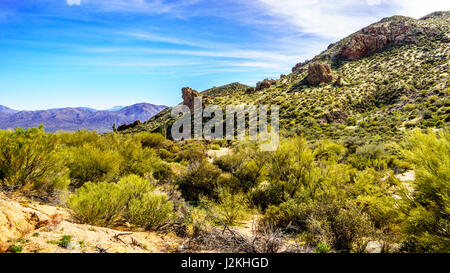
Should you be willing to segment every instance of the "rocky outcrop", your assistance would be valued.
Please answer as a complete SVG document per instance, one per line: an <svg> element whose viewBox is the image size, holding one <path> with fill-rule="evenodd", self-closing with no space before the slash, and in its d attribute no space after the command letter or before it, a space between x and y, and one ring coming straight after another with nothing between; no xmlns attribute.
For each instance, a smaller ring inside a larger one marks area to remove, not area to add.
<svg viewBox="0 0 450 273"><path fill-rule="evenodd" d="M128 129L133 128L140 125L141 123L141 121L140 120L136 120L136 121L130 124L124 124L118 127L117 130L118 132L127 130Z"/></svg>
<svg viewBox="0 0 450 273"><path fill-rule="evenodd" d="M250 88L247 88L245 93L248 94L250 94L256 91L257 90L253 87L248 87Z"/></svg>
<svg viewBox="0 0 450 273"><path fill-rule="evenodd" d="M306 71L307 69L306 65L309 61L308 60L303 62L298 63L292 68L292 72L295 73L302 73Z"/></svg>
<svg viewBox="0 0 450 273"><path fill-rule="evenodd" d="M374 26L370 26L363 29L357 34L350 38L343 46L338 54L338 57L353 60L368 56L375 52L384 48L389 44L410 43L417 43L417 35L423 31L410 25L405 21L396 21L385 24Z"/></svg>
<svg viewBox="0 0 450 273"><path fill-rule="evenodd" d="M198 98L202 99L202 107L204 108L206 105L205 101L206 97L202 96L199 92L191 88L188 87L182 88L182 91L183 105L185 105L189 107L192 112L194 109L194 99L198 97Z"/></svg>
<svg viewBox="0 0 450 273"><path fill-rule="evenodd" d="M264 80L257 83L255 90L258 91L269 88L276 83L276 80L272 79L264 79Z"/></svg>
<svg viewBox="0 0 450 273"><path fill-rule="evenodd" d="M330 66L327 64L315 63L313 63L308 66L308 71L307 80L309 84L314 85L321 83L328 83L332 81L333 77Z"/></svg>

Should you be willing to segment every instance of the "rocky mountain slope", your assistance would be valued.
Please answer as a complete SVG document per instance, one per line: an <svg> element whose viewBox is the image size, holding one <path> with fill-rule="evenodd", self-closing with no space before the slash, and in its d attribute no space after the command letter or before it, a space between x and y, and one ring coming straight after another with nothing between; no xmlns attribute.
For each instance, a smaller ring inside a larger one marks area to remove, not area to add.
<svg viewBox="0 0 450 273"><path fill-rule="evenodd" d="M416 127L444 127L450 120L450 79L449 75L450 55L450 12L436 12L419 19L396 16L383 19L331 45L324 51L311 60L299 63L293 67L292 72L277 79L267 79L257 83L255 87L247 87L237 84L233 84L200 93L205 102L224 106L228 104L276 104L280 106L280 127L284 135L304 134L309 138L332 138L353 141L357 138L372 139L387 139L400 137L405 128ZM151 131L167 133L173 121L170 117L170 110L166 109L145 123L128 130L128 132Z"/></svg>
<svg viewBox="0 0 450 273"><path fill-rule="evenodd" d="M144 121L149 119L168 106L155 105L146 103L140 103L112 111L100 111L93 109L81 107L77 108L69 108L55 109L36 111L18 111L10 109L6 107L0 107L0 129L13 129L17 127L27 128L32 127L36 127L43 124L46 131L53 132L60 130L69 131L75 131L81 129L96 130L101 133L111 131L114 123L118 126L138 120Z"/></svg>

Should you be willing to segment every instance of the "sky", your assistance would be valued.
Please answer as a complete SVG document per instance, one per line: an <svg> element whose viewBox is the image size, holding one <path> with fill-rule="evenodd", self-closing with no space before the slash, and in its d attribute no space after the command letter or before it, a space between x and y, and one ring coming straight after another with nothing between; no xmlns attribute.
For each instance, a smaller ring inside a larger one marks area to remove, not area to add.
<svg viewBox="0 0 450 273"><path fill-rule="evenodd" d="M309 59L320 53L330 44L370 24L392 15L403 15L418 18L437 10L450 10L450 1L443 0L286 0L0 0L0 104L18 110L36 110L53 108L82 106L100 109L143 102L172 106L181 102L181 88L187 86L200 91L232 82L239 82L251 85L267 77L278 78L280 74L287 74L296 63Z"/></svg>

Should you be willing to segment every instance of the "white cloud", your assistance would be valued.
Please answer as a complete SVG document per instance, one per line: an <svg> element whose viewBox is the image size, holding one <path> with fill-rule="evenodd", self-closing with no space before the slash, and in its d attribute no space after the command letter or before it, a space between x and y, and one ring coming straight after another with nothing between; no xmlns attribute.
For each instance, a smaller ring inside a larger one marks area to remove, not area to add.
<svg viewBox="0 0 450 273"><path fill-rule="evenodd" d="M81 5L81 0L66 0L67 4L71 6L76 5Z"/></svg>
<svg viewBox="0 0 450 273"><path fill-rule="evenodd" d="M278 18L283 24L296 26L300 32L316 34L324 37L335 38L342 38L384 17L395 15L403 15L418 18L437 10L450 10L450 1L446 0L370 0L363 1L359 0L342 0L340 1L332 0L255 0L266 14Z"/></svg>
<svg viewBox="0 0 450 273"><path fill-rule="evenodd" d="M185 8L194 5L202 0L178 0L174 1L160 0L89 0L89 5L100 9L109 12L123 12L142 13L153 14L172 13L176 13Z"/></svg>
<svg viewBox="0 0 450 273"><path fill-rule="evenodd" d="M395 1L398 6L398 13L402 15L411 16L409 17L419 18L424 16L435 11L446 11L450 10L450 1L446 0L415 0L403 1L397 0Z"/></svg>

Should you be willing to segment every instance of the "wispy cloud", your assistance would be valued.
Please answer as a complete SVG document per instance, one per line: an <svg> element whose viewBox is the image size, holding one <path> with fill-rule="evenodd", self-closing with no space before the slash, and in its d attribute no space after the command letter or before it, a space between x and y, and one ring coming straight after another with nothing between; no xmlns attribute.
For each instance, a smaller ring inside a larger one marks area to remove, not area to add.
<svg viewBox="0 0 450 273"><path fill-rule="evenodd" d="M81 0L66 0L66 3L71 6L74 5L81 5Z"/></svg>
<svg viewBox="0 0 450 273"><path fill-rule="evenodd" d="M340 1L328 0L256 0L255 4L259 4L259 8L266 14L276 17L279 23L288 26L295 26L299 32L305 33L309 33L325 37L336 38L341 38L352 33L369 24L389 15L402 15L416 17L420 17L437 10L446 10L450 9L450 1L446 0L368 0L364 1L358 0L346 0Z"/></svg>
<svg viewBox="0 0 450 273"><path fill-rule="evenodd" d="M123 12L144 13L151 14L174 13L179 12L185 8L195 4L202 0L176 0L172 1L164 0L90 0L85 3L94 8L109 12ZM75 2L86 1L84 0L66 0L68 1Z"/></svg>

